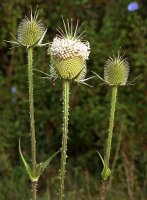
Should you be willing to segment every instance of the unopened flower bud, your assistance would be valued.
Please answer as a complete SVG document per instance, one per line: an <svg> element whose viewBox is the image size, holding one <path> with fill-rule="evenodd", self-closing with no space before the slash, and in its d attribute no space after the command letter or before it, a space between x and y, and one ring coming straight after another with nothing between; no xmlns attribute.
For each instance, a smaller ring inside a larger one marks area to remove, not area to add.
<svg viewBox="0 0 147 200"><path fill-rule="evenodd" d="M38 14L37 10L34 16L33 17L31 12L31 16L30 19L27 17L24 18L21 22L18 28L18 40L19 44L29 47L30 46L37 45L37 44L42 37L45 31L45 28L41 20L37 20Z"/></svg>
<svg viewBox="0 0 147 200"><path fill-rule="evenodd" d="M113 58L110 57L107 61L105 66L104 75L104 79L109 85L113 85L117 86L122 85L122 86L126 85L128 79L129 71L129 65L126 59L125 59L119 55L119 52L117 57L114 56Z"/></svg>

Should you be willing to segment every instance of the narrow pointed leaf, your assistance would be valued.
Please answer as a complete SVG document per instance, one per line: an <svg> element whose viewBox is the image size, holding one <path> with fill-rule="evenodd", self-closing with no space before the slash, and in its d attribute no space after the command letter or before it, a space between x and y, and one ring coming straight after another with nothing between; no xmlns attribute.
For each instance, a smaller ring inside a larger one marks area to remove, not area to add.
<svg viewBox="0 0 147 200"><path fill-rule="evenodd" d="M10 40L3 40L6 42L18 45L19 43L15 41L10 41L12 40L8 41Z"/></svg>
<svg viewBox="0 0 147 200"><path fill-rule="evenodd" d="M20 45L22 45L16 37L11 33L10 33L14 40L16 42Z"/></svg>
<svg viewBox="0 0 147 200"><path fill-rule="evenodd" d="M96 75L101 81L107 84L108 84L103 78L93 71L91 72Z"/></svg>
<svg viewBox="0 0 147 200"><path fill-rule="evenodd" d="M86 81L94 78L97 76L93 76L85 79L80 80L82 81Z"/></svg>
<svg viewBox="0 0 147 200"><path fill-rule="evenodd" d="M128 85L130 85L136 81L136 80L142 76L142 74L139 75L133 79L133 80L128 83Z"/></svg>
<svg viewBox="0 0 147 200"><path fill-rule="evenodd" d="M39 40L37 45L40 46L41 45L47 31L47 29L46 29L43 34Z"/></svg>
<svg viewBox="0 0 147 200"><path fill-rule="evenodd" d="M44 162L39 164L37 167L37 175L35 175L39 178L44 171L45 169L51 161L61 150L60 150L56 152L51 156Z"/></svg>
<svg viewBox="0 0 147 200"><path fill-rule="evenodd" d="M20 139L19 141L19 152L24 165L27 172L31 181L33 181L33 174L32 170L26 161L22 153L21 148Z"/></svg>
<svg viewBox="0 0 147 200"><path fill-rule="evenodd" d="M84 69L80 70L78 74L74 77L73 76L73 80L77 78L81 73L83 70Z"/></svg>
<svg viewBox="0 0 147 200"><path fill-rule="evenodd" d="M36 69L34 69L34 70L39 72L49 77L50 78L52 77L48 74L40 70Z"/></svg>
<svg viewBox="0 0 147 200"><path fill-rule="evenodd" d="M99 152L97 151L98 154L102 162L103 166L104 167L105 167L105 163L103 158Z"/></svg>
<svg viewBox="0 0 147 200"><path fill-rule="evenodd" d="M83 81L75 81L77 82L90 87L92 88L93 86Z"/></svg>

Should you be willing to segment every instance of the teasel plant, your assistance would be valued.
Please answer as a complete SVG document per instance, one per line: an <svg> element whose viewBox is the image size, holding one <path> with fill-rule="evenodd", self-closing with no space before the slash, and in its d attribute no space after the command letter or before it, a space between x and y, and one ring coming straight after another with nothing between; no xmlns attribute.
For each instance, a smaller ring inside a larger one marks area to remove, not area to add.
<svg viewBox="0 0 147 200"><path fill-rule="evenodd" d="M73 82L82 84L93 87L86 82L96 76L95 75L85 79L87 71L86 61L89 59L90 50L90 46L89 42L84 40L84 32L86 31L81 32L81 26L79 26L78 20L74 29L72 19L67 21L62 17L63 24L63 28L56 29L58 33L55 37L52 42L50 42L48 50L48 54L50 55L50 73L48 74L41 72L47 76L42 78L48 78L53 80L60 79L63 84L63 129L62 140L61 155L60 178L59 200L63 200L65 195L64 196L65 180L67 152L68 130L69 117L70 93L70 87Z"/></svg>
<svg viewBox="0 0 147 200"><path fill-rule="evenodd" d="M6 41L14 45L14 47L18 47L22 46L26 48L28 61L28 76L29 96L29 104L30 122L31 142L31 146L32 156L31 161L32 159L32 167L30 167L23 155L21 149L20 139L19 141L19 152L24 165L29 177L32 184L32 200L36 200L37 198L37 184L40 177L44 170L48 165L53 158L60 152L60 150L55 153L51 156L44 162L38 164L36 159L37 155L36 150L36 139L35 128L34 107L33 86L33 52L35 47L42 47L48 45L48 43L43 44L42 42L47 31L44 26L42 20L38 20L39 11L37 6L34 15L32 13L32 8L30 14L30 18L26 16L20 23L18 27L17 37L16 37L12 34L11 34L14 40L12 41Z"/></svg>
<svg viewBox="0 0 147 200"><path fill-rule="evenodd" d="M115 118L116 105L117 101L118 89L120 86L124 86L131 85L131 84L134 80L132 82L128 83L129 69L129 65L127 59L120 55L120 54L119 50L118 53L116 56L114 55L107 60L105 65L104 72L104 78L100 77L97 73L93 72L103 83L101 84L105 84L110 87L111 87L112 92L111 103L110 115L109 122L108 134L105 153L104 159L98 151L98 153L100 157L103 164L103 169L101 174L102 180L98 200L103 200L104 195L106 188L107 181L108 179L111 175L110 162L111 150L112 142L113 130Z"/></svg>

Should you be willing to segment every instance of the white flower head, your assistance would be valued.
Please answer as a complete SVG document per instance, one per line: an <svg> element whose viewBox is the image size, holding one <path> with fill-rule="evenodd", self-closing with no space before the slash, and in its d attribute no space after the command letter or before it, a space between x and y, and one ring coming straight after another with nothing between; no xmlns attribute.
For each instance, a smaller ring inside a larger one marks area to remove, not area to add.
<svg viewBox="0 0 147 200"><path fill-rule="evenodd" d="M86 74L86 60L88 60L90 52L90 46L88 41L83 41L82 38L84 32L80 34L79 35L78 22L74 31L73 30L72 19L70 23L67 19L67 26L64 21L63 19L64 28L64 32L61 28L58 29L59 35L58 35L54 38L52 43L50 45L49 49L49 53L51 54L54 61L51 66L51 75L56 75L64 79L74 79L78 80L80 79L84 79Z"/></svg>
<svg viewBox="0 0 147 200"><path fill-rule="evenodd" d="M81 57L85 60L87 60L89 56L90 51L90 47L89 42L85 42L85 43L80 41L80 40L75 39L71 39L65 38L55 37L51 45L50 49L52 53L53 56L57 58L64 59L76 56L80 56Z"/></svg>

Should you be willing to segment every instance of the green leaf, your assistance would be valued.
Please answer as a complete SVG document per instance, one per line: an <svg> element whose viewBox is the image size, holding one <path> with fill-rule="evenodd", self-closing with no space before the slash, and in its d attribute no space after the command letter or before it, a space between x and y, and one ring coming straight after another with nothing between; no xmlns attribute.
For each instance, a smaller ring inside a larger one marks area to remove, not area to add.
<svg viewBox="0 0 147 200"><path fill-rule="evenodd" d="M44 162L37 165L36 170L36 174L33 174L33 171L29 165L26 161L22 153L21 148L20 139L19 142L19 152L24 165L27 172L31 181L34 182L34 181L38 181L38 180L43 172L47 166L51 161L61 150L60 150L56 152L52 155Z"/></svg>
<svg viewBox="0 0 147 200"><path fill-rule="evenodd" d="M108 179L111 175L111 171L109 167L107 167L103 158L99 152L97 151L98 154L101 160L103 165L103 169L101 175L103 180L107 180L107 177Z"/></svg>
<svg viewBox="0 0 147 200"><path fill-rule="evenodd" d="M33 172L29 165L26 161L22 153L21 148L21 144L19 139L19 152L24 165L27 172L31 181L35 181L34 180Z"/></svg>
<svg viewBox="0 0 147 200"><path fill-rule="evenodd" d="M60 150L56 152L51 156L44 162L39 164L38 166L37 164L36 175L38 178L39 180L39 178L45 169L54 157L60 152L62 151Z"/></svg>
<svg viewBox="0 0 147 200"><path fill-rule="evenodd" d="M105 167L105 163L103 158L99 152L97 151L98 154L102 162L103 166L104 167Z"/></svg>
<svg viewBox="0 0 147 200"><path fill-rule="evenodd" d="M37 43L38 47L39 46L41 45L45 35L47 31L47 29L46 29Z"/></svg>
<svg viewBox="0 0 147 200"><path fill-rule="evenodd" d="M73 76L73 80L77 78L81 73L83 70L84 69L80 70L78 74L74 77Z"/></svg>
<svg viewBox="0 0 147 200"><path fill-rule="evenodd" d="M14 41L20 45L22 45L16 37L11 33L10 33L14 40Z"/></svg>
<svg viewBox="0 0 147 200"><path fill-rule="evenodd" d="M103 83L108 84L103 78L93 71L91 72L96 75ZM99 153L98 152L98 154L99 154Z"/></svg>

